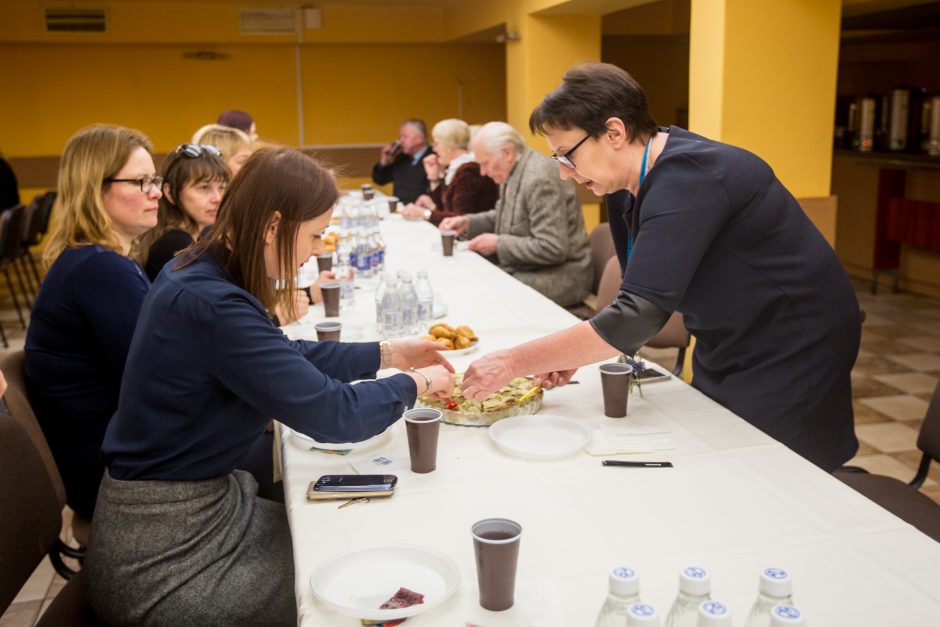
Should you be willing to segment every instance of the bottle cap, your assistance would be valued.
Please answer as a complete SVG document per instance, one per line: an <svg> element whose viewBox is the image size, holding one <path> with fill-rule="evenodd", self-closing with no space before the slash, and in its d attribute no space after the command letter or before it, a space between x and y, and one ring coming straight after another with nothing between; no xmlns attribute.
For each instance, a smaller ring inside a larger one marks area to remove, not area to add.
<svg viewBox="0 0 940 627"><path fill-rule="evenodd" d="M642 626L647 627L658 627L660 623L659 617L657 611L651 605L638 602L630 605L627 610L627 623L628 627Z"/></svg>
<svg viewBox="0 0 940 627"><path fill-rule="evenodd" d="M760 577L759 591L768 596L776 598L784 598L792 595L792 582L788 572L782 569L770 567L763 570Z"/></svg>
<svg viewBox="0 0 940 627"><path fill-rule="evenodd" d="M805 618L800 610L791 605L775 605L771 611L771 627L793 627L802 626L806 624Z"/></svg>
<svg viewBox="0 0 940 627"><path fill-rule="evenodd" d="M732 627L732 615L730 609L721 602L713 600L707 600L700 604L698 610L698 627Z"/></svg>
<svg viewBox="0 0 940 627"><path fill-rule="evenodd" d="M400 269L397 274L400 281L411 281L413 277L409 271L404 269Z"/></svg>
<svg viewBox="0 0 940 627"><path fill-rule="evenodd" d="M420 278L426 278L428 275L428 271L425 269L422 269L418 270L417 275Z"/></svg>
<svg viewBox="0 0 940 627"><path fill-rule="evenodd" d="M618 566L610 571L609 576L609 588L610 592L618 596L625 597L637 596L639 593L639 579L636 571L628 567Z"/></svg>
<svg viewBox="0 0 940 627"><path fill-rule="evenodd" d="M686 566L680 571L679 586L680 591L691 596L704 596L710 594L710 579L708 573L704 568L696 566Z"/></svg>

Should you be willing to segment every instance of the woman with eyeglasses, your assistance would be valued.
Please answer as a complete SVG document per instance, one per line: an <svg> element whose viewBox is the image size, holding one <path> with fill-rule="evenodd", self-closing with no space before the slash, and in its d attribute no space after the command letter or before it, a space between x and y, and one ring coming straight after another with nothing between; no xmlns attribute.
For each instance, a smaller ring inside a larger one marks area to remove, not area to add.
<svg viewBox="0 0 940 627"><path fill-rule="evenodd" d="M163 194L160 199L157 225L142 238L139 257L144 263L144 268L151 281L155 281L162 268L180 251L192 244L204 230L215 222L222 196L230 178L229 171L222 159L219 149L211 145L183 144L166 158L162 168Z"/></svg>
<svg viewBox="0 0 940 627"><path fill-rule="evenodd" d="M125 361L142 302L151 284L132 256L137 240L156 225L162 180L155 173L149 138L136 131L116 126L97 125L82 129L68 141L61 158L54 215L58 217L43 253L49 268L34 304L25 344L25 377L30 400L57 464L66 489L68 505L82 517L91 518L104 466L99 453L105 429L116 409Z"/></svg>
<svg viewBox="0 0 940 627"><path fill-rule="evenodd" d="M643 90L623 69L604 63L585 63L568 70L561 85L537 106L530 117L530 129L545 136L559 163L561 179L573 179L599 196L627 189L629 201L611 210L610 224L623 274L619 294L590 320L563 331L475 361L465 373L463 391L467 397L478 397L519 375L544 373L547 386L567 382L576 367L635 352L658 332L674 311L679 311L696 340L692 386L826 471L838 468L854 455L858 445L854 431L850 373L859 347L861 316L854 290L833 250L766 162L746 150L714 141L678 127L658 128L650 115Z"/></svg>
<svg viewBox="0 0 940 627"><path fill-rule="evenodd" d="M211 232L164 270L146 299L127 360L120 401L101 448L109 470L103 479L85 565L91 602L99 618L108 624L211 625L297 625L290 530L284 505L256 497L257 486L249 474L236 470L238 462L272 417L322 442L360 441L386 430L419 395L453 389L452 370L435 343L416 339L363 343L289 341L266 314L278 299L286 304L299 265L321 249L320 239L339 194L332 176L306 155L288 148L265 148L251 156L225 194L217 221ZM407 371L372 381L382 367Z"/></svg>

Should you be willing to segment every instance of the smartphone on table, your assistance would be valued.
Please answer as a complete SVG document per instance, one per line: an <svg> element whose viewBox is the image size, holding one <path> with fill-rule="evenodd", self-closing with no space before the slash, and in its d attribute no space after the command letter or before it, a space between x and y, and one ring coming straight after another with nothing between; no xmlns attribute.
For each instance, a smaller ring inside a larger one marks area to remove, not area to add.
<svg viewBox="0 0 940 627"><path fill-rule="evenodd" d="M374 475L336 474L334 475L324 475L309 484L307 495L308 500L327 500L383 497L392 496L398 478L394 475Z"/></svg>

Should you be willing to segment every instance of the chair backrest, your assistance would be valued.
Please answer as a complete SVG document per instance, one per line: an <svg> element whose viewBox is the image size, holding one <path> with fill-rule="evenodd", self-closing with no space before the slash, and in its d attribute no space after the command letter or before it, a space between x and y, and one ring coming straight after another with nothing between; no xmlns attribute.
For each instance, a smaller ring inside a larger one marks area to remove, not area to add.
<svg viewBox="0 0 940 627"><path fill-rule="evenodd" d="M27 392L24 367L25 361L25 352L21 349L13 351L6 351L0 359L0 369L3 373L8 385L7 390L3 397L10 414L22 427L31 440L46 467L48 474L52 477L57 496L61 504L60 508L64 507L66 496L65 489L57 465L29 401Z"/></svg>
<svg viewBox="0 0 940 627"><path fill-rule="evenodd" d="M52 211L57 195L57 191L48 191L43 196L39 206L40 215L38 219L39 223L39 234L43 235L48 232L49 223Z"/></svg>
<svg viewBox="0 0 940 627"><path fill-rule="evenodd" d="M61 480L57 474L51 476L39 448L23 422L14 416L19 403L9 391L4 396L11 413L0 413L0 508L5 513L0 518L0 554L3 566L0 570L0 611L8 607L36 567L56 543L61 529L61 513L64 501L57 492L56 481L61 488ZM43 438L41 444L51 460L50 454Z"/></svg>
<svg viewBox="0 0 940 627"><path fill-rule="evenodd" d="M2 215L0 215L0 259L14 259L19 255L21 248L22 221L24 206L21 204L3 211Z"/></svg>
<svg viewBox="0 0 940 627"><path fill-rule="evenodd" d="M596 307L598 311L613 302L619 290L622 280L621 270L618 258L615 255L607 260L603 267L602 275L597 288L597 292Z"/></svg>
<svg viewBox="0 0 940 627"><path fill-rule="evenodd" d="M592 293L597 293L603 274L604 269L609 259L617 254L612 237L609 223L601 223L596 226L589 235L589 244L593 268L593 276Z"/></svg>
<svg viewBox="0 0 940 627"><path fill-rule="evenodd" d="M934 460L940 461L940 380L938 383L928 407L926 414L919 433L917 444L918 448Z"/></svg>
<svg viewBox="0 0 940 627"><path fill-rule="evenodd" d="M661 330L651 339L647 342L646 346L653 348L680 348L689 347L691 334L685 326L683 316L680 312L673 312Z"/></svg>
<svg viewBox="0 0 940 627"><path fill-rule="evenodd" d="M30 204L26 206L22 222L22 235L21 237L24 247L34 246L39 243L39 219L41 216L41 210L40 206L44 195L41 194L36 196Z"/></svg>

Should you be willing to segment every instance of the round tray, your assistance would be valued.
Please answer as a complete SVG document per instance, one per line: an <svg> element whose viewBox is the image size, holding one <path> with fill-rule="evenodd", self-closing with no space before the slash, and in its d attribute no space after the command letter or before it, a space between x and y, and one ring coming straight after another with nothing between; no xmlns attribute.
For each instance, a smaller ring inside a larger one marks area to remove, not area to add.
<svg viewBox="0 0 940 627"><path fill-rule="evenodd" d="M541 406L543 393L541 390L521 405L517 405L504 409L490 412L468 413L457 410L449 410L443 407L443 404L432 401L426 401L420 398L416 401L416 407L428 407L441 410L443 414L443 421L452 425L475 427L488 427L495 422L511 417L532 415L538 412Z"/></svg>

